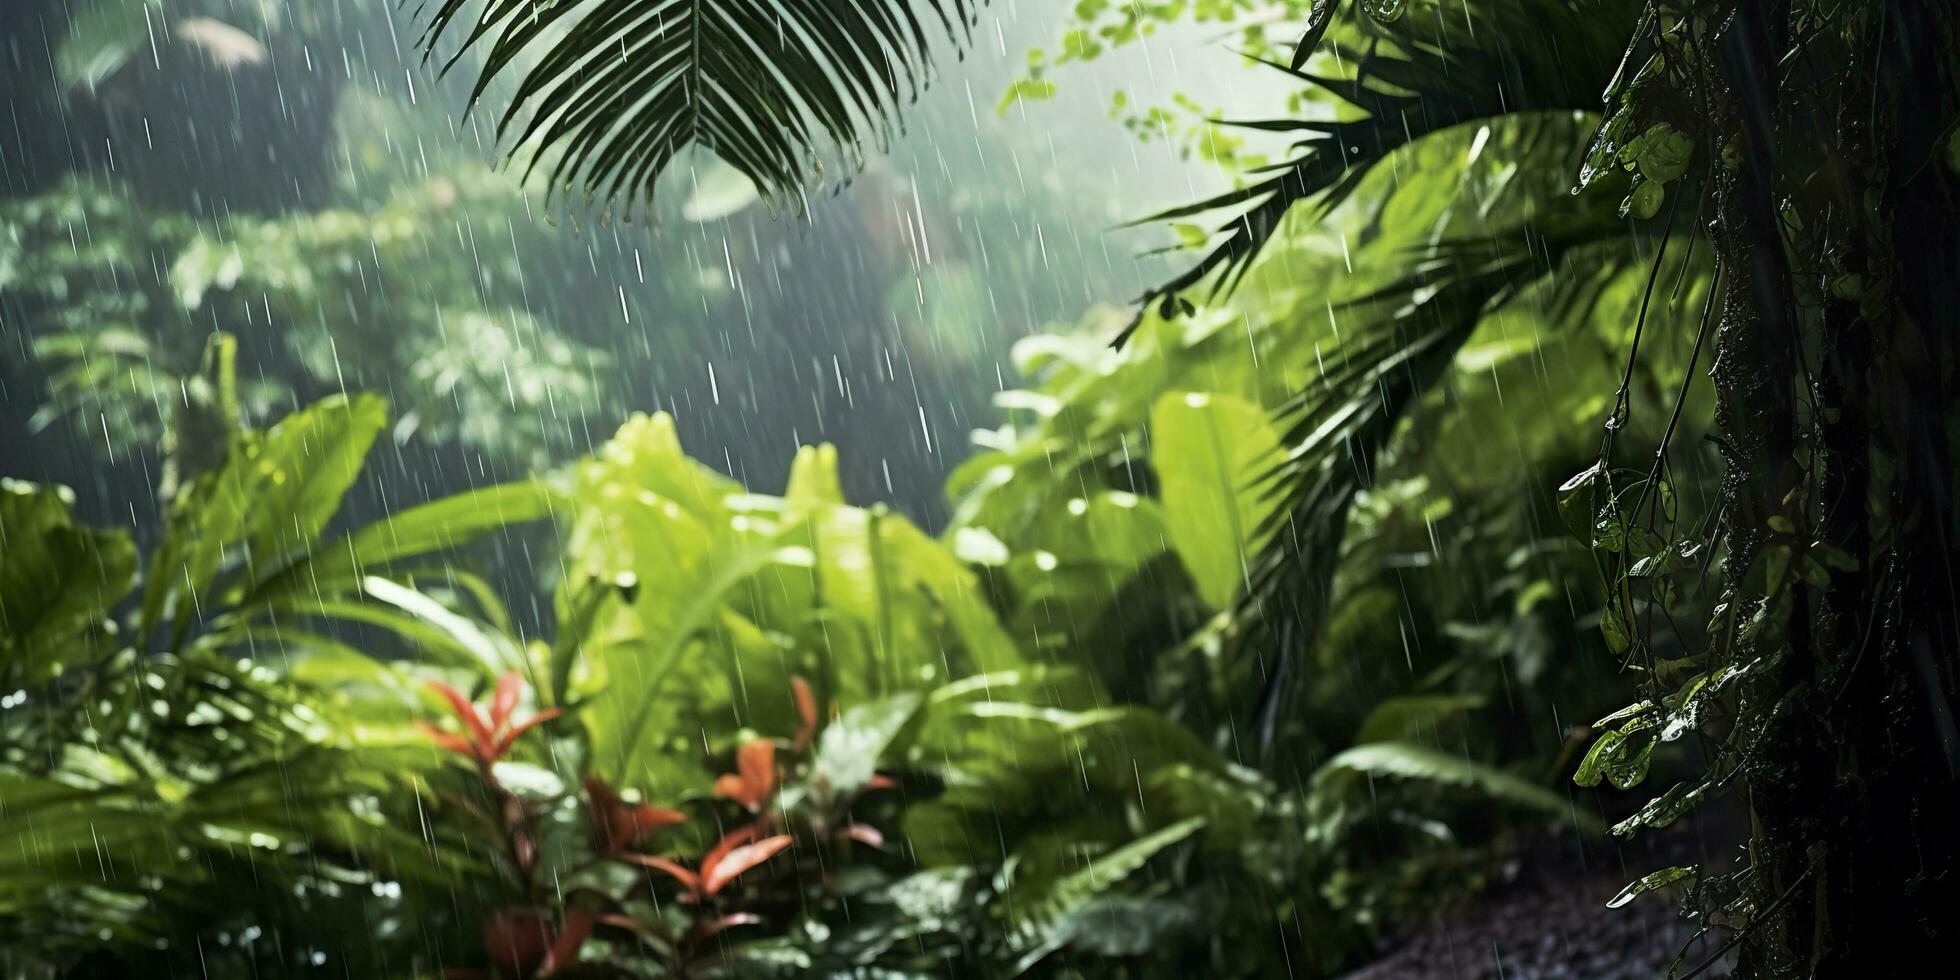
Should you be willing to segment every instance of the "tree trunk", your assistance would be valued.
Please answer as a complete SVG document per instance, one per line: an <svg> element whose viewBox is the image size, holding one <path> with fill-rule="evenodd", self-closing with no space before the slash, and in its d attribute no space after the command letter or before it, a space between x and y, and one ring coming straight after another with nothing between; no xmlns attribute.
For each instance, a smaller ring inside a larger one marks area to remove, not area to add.
<svg viewBox="0 0 1960 980"><path fill-rule="evenodd" d="M1752 914L1741 923L1740 972L1749 977L1882 975L1938 959L1960 907L1960 873L1952 837L1960 823L1960 742L1955 738L1956 623L1954 449L1957 436L1952 318L1960 314L1960 192L1950 140L1956 113L1956 11L1951 0L1891 0L1846 17L1842 42L1825 33L1792 39L1789 0L1742 0L1722 34L1717 128L1730 142L1716 184L1716 240L1726 285L1714 376L1729 472L1722 493L1725 603L1716 641L1738 661L1762 663L1742 698L1739 752L1749 808Z"/></svg>

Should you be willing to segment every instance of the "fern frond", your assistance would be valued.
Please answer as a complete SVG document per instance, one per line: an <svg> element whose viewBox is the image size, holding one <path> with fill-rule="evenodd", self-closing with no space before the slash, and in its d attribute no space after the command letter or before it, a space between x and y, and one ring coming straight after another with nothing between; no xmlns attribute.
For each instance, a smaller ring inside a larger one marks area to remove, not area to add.
<svg viewBox="0 0 1960 980"><path fill-rule="evenodd" d="M1017 964L1020 973L1063 944L1074 934L1075 917L1083 914L1098 899L1148 863L1155 855L1193 835L1205 825L1204 818L1193 816L1111 850L1072 872L1050 882L1035 895L1025 895L1012 888L1003 896L1011 946L1022 955Z"/></svg>

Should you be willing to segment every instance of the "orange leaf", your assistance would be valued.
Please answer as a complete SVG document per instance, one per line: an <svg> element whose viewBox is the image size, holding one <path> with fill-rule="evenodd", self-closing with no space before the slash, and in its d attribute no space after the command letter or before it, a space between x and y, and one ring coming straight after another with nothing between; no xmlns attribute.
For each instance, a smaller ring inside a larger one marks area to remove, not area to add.
<svg viewBox="0 0 1960 980"><path fill-rule="evenodd" d="M808 746L814 737L818 723L818 711L814 695L810 686L802 677L792 677L790 681L801 726L794 740L795 747L800 750Z"/></svg>
<svg viewBox="0 0 1960 980"><path fill-rule="evenodd" d="M492 730L501 729L509 719L519 703L523 688L522 676L514 670L502 675L497 682L491 707L489 725Z"/></svg>
<svg viewBox="0 0 1960 980"><path fill-rule="evenodd" d="M428 686L449 701L453 711L465 724L470 731L473 740L488 749L493 740L491 731L478 712L475 706L462 693L452 686L444 682L432 680Z"/></svg>
<svg viewBox="0 0 1960 980"><path fill-rule="evenodd" d="M667 858L639 854L627 853L616 855L617 859L662 872L673 878L686 889L692 892L700 892L701 879L691 870Z"/></svg>
<svg viewBox="0 0 1960 980"><path fill-rule="evenodd" d="M660 827L684 823L687 819L686 815L676 811L649 805L639 805L632 808L628 815L635 835L640 836Z"/></svg>
<svg viewBox="0 0 1960 980"><path fill-rule="evenodd" d="M741 845L754 840L761 834L762 826L758 823L741 828L725 835L703 858L701 863L704 873L722 860L730 852Z"/></svg>
<svg viewBox="0 0 1960 980"><path fill-rule="evenodd" d="M765 862L789 846L794 840L788 835L778 835L731 849L711 865L704 861L702 889L708 896L716 894L737 876Z"/></svg>
<svg viewBox="0 0 1960 980"><path fill-rule="evenodd" d="M429 737L437 747L472 757L476 756L475 746L464 736L444 730L428 722L417 722L416 727Z"/></svg>
<svg viewBox="0 0 1960 980"><path fill-rule="evenodd" d="M595 846L601 853L612 854L636 846L652 831L659 827L685 822L685 815L675 811L648 805L629 804L598 776L588 776L585 781L588 798L588 824Z"/></svg>
<svg viewBox="0 0 1960 980"><path fill-rule="evenodd" d="M718 777L714 785L716 795L735 801L753 810L755 804L751 802L751 796L748 785L744 779L737 775L728 774Z"/></svg>
<svg viewBox="0 0 1960 980"><path fill-rule="evenodd" d="M517 739L536 726L557 717L561 714L560 709L554 707L541 712L511 728L495 745L496 756L500 757L507 753Z"/></svg>
<svg viewBox="0 0 1960 980"><path fill-rule="evenodd" d="M738 750L737 761L738 774L724 775L716 780L715 789L717 794L737 802L752 811L759 810L773 794L777 785L774 743L766 739L757 739L746 743Z"/></svg>

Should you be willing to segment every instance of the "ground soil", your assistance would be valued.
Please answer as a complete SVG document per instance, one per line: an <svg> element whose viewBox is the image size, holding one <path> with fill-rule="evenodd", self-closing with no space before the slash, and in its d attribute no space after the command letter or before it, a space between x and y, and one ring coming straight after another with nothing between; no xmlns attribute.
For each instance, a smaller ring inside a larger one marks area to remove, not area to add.
<svg viewBox="0 0 1960 980"><path fill-rule="evenodd" d="M1691 942L1694 923L1681 915L1679 890L1651 892L1616 910L1605 906L1629 882L1661 867L1698 862L1725 863L1733 850L1732 836L1695 826L1679 828L1658 840L1620 847L1547 841L1523 849L1513 862L1507 880L1385 944L1381 958L1348 976L1347 980L1651 980L1669 976L1670 965L1680 954L1676 977L1700 966L1717 952L1721 934ZM1718 962L1697 977L1727 977L1725 964Z"/></svg>

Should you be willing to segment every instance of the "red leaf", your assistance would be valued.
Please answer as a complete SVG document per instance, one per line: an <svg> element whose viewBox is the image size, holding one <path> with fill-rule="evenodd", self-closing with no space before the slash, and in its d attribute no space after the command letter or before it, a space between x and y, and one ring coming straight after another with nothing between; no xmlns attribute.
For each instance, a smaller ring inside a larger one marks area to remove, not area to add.
<svg viewBox="0 0 1960 980"><path fill-rule="evenodd" d="M547 921L541 913L528 909L503 909L488 915L483 926L483 942L486 954L495 965L521 976L530 976L543 964L550 952L550 939Z"/></svg>
<svg viewBox="0 0 1960 980"><path fill-rule="evenodd" d="M596 849L605 854L611 854L629 849L640 844L654 829L686 821L685 815L675 811L648 805L629 804L598 776L588 776L585 781L588 800L588 825Z"/></svg>
<svg viewBox="0 0 1960 980"><path fill-rule="evenodd" d="M523 689L523 681L521 675L514 670L502 675L497 682L491 707L489 725L492 730L502 729L518 705Z"/></svg>
<svg viewBox="0 0 1960 980"><path fill-rule="evenodd" d="M667 858L633 853L623 853L614 856L619 860L662 872L673 878L690 892L700 892L700 879L693 871Z"/></svg>
<svg viewBox="0 0 1960 980"><path fill-rule="evenodd" d="M589 936L598 917L595 909L574 906L567 911L562 929L552 945L544 961L543 970L548 973L564 965L577 961L580 948Z"/></svg>
<svg viewBox="0 0 1960 980"><path fill-rule="evenodd" d="M560 709L554 707L541 712L513 727L496 742L495 747L496 756L500 758L507 753L517 739L538 725L555 718L561 714Z"/></svg>
<svg viewBox="0 0 1960 980"><path fill-rule="evenodd" d="M453 711L465 724L469 730L473 741L485 748L489 747L493 741L491 729L485 724L476 707L462 693L452 686L444 682L432 680L428 686L449 701Z"/></svg>
<svg viewBox="0 0 1960 980"><path fill-rule="evenodd" d="M537 855L537 845L530 833L520 827L512 831L511 835L515 859L521 870L527 873L535 866Z"/></svg>
<svg viewBox="0 0 1960 980"><path fill-rule="evenodd" d="M626 931L637 935L655 938L663 938L668 934L656 924L641 920L625 914L609 913L598 916L598 924Z"/></svg>
<svg viewBox="0 0 1960 980"><path fill-rule="evenodd" d="M474 745L462 735L446 731L428 722L418 722L416 727L429 737L437 747L469 756L473 758L477 755Z"/></svg>
<svg viewBox="0 0 1960 980"><path fill-rule="evenodd" d="M704 856L701 863L704 873L718 863L732 850L759 837L762 831L760 823L743 827L727 834Z"/></svg>
<svg viewBox="0 0 1960 980"><path fill-rule="evenodd" d="M794 840L788 835L778 835L728 850L718 861L711 864L704 861L702 891L708 895L716 894L737 876L765 862L789 846Z"/></svg>

